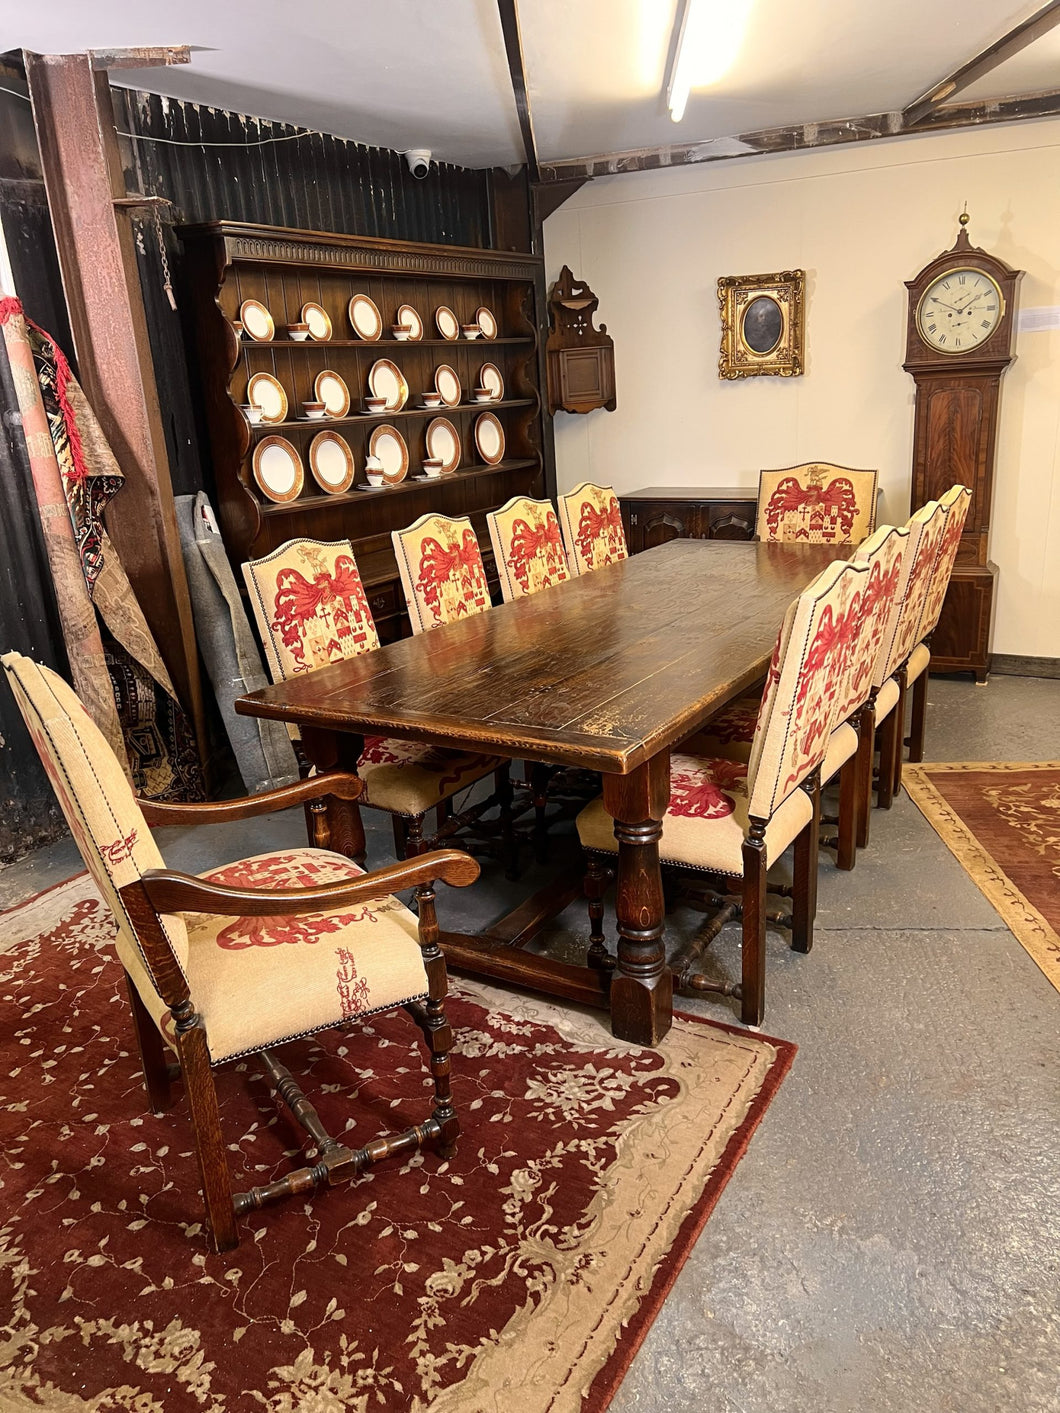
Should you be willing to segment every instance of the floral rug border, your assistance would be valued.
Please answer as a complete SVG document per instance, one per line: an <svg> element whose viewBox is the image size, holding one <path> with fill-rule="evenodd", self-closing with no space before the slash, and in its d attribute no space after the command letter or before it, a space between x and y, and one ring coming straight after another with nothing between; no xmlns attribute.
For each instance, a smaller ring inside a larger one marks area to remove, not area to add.
<svg viewBox="0 0 1060 1413"><path fill-rule="evenodd" d="M1060 770L1060 762L943 762L904 766L902 779L910 797L982 893L994 907L1017 940L1055 988L1060 992L1060 937L1045 917L1016 886L979 841L974 832L931 782L930 775L961 773L1009 773Z"/></svg>

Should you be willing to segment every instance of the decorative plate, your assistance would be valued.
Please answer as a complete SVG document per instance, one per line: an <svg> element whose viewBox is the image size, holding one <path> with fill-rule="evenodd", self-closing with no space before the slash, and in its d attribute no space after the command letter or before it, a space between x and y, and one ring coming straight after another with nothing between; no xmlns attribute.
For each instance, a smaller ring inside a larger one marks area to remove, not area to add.
<svg viewBox="0 0 1060 1413"><path fill-rule="evenodd" d="M252 461L252 469L255 482L263 494L270 500L277 503L287 503L297 498L304 487L304 469L296 448L283 437L272 435L261 440L255 448Z"/></svg>
<svg viewBox="0 0 1060 1413"><path fill-rule="evenodd" d="M378 457L382 463L384 480L388 485L396 485L405 479L409 466L409 454L407 446L400 432L391 425L385 424L373 429L369 442L369 455Z"/></svg>
<svg viewBox="0 0 1060 1413"><path fill-rule="evenodd" d="M408 384L400 369L389 359L380 359L374 363L368 374L368 386L373 397L386 399L386 411L390 412L399 411L404 408L409 396Z"/></svg>
<svg viewBox="0 0 1060 1413"><path fill-rule="evenodd" d="M410 325L409 341L420 341L423 336L423 325L421 317L411 305L403 304L398 308L395 320L396 325Z"/></svg>
<svg viewBox="0 0 1060 1413"><path fill-rule="evenodd" d="M257 373L249 379L247 387L247 403L261 409L262 421L270 424L281 423L286 420L288 412L288 398L283 386L273 375L266 373Z"/></svg>
<svg viewBox="0 0 1060 1413"><path fill-rule="evenodd" d="M490 465L498 464L504 458L505 442L503 429L495 414L486 411L475 420L474 433L476 446L484 462Z"/></svg>
<svg viewBox="0 0 1060 1413"><path fill-rule="evenodd" d="M382 317L375 303L367 295L357 294L350 299L348 309L348 316L354 332L361 338L367 341L376 341L380 338L383 327Z"/></svg>
<svg viewBox="0 0 1060 1413"><path fill-rule="evenodd" d="M478 377L478 386L487 388L495 401L503 400L504 395L504 381L501 373L497 366L491 363L484 363L481 368Z"/></svg>
<svg viewBox="0 0 1060 1413"><path fill-rule="evenodd" d="M325 309L320 304L313 302L308 302L302 305L301 314L301 321L308 325L310 337L317 341L327 341L332 338L333 332L331 320Z"/></svg>
<svg viewBox="0 0 1060 1413"><path fill-rule="evenodd" d="M481 307L476 310L475 319L481 331L483 337L488 340L496 339L498 332L498 324L494 315L487 307Z"/></svg>
<svg viewBox="0 0 1060 1413"><path fill-rule="evenodd" d="M333 494L347 491L352 483L355 472L354 458L349 446L343 437L329 430L317 434L310 443L308 458L311 472L318 485L326 492Z"/></svg>
<svg viewBox="0 0 1060 1413"><path fill-rule="evenodd" d="M272 315L264 304L254 299L247 299L241 304L239 317L246 331L252 339L259 341L271 341L275 334L275 325Z"/></svg>
<svg viewBox="0 0 1060 1413"><path fill-rule="evenodd" d="M460 403L462 394L460 380L454 369L449 365L439 365L435 371L435 387L446 407L455 407Z"/></svg>
<svg viewBox="0 0 1060 1413"><path fill-rule="evenodd" d="M460 333L460 324L454 312L448 306L439 306L435 312L435 321L439 334L445 339L451 341L459 339Z"/></svg>
<svg viewBox="0 0 1060 1413"><path fill-rule="evenodd" d="M314 391L316 400L325 404L327 415L333 417L345 417L349 412L351 401L349 390L342 377L332 370L325 369L318 374L314 383Z"/></svg>
<svg viewBox="0 0 1060 1413"><path fill-rule="evenodd" d="M461 442L456 427L445 417L437 417L429 423L426 434L426 444L428 456L443 461L442 469L444 473L454 472L460 464L461 456Z"/></svg>

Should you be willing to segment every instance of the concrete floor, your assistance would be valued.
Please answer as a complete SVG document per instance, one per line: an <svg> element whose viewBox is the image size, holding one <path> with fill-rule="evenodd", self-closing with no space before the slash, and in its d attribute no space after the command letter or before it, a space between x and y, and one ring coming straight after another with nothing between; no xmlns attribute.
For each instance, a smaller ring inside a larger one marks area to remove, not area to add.
<svg viewBox="0 0 1060 1413"><path fill-rule="evenodd" d="M852 874L840 874L822 852L815 948L809 958L791 953L782 934L770 934L766 1030L797 1042L800 1053L611 1405L615 1413L811 1413L1060 1413L1060 1089L1057 1084L1059 997L904 794L890 813L874 812L872 845ZM996 676L982 689L963 679L931 683L927 755L935 760L1060 759L1060 682ZM157 831L168 863L190 869L305 840L300 811L266 821L194 831ZM0 872L0 907L67 877L79 864L68 840ZM438 897L444 923L478 925L502 909L511 888L492 864L474 889ZM716 968L738 975L738 934L728 928L716 945ZM390 834L370 813L369 864L390 860ZM732 1021L731 1005L681 999L681 1008ZM583 944L587 930L580 905L560 920ZM669 919L675 937L700 919L680 910ZM531 869L517 887L522 894L538 872ZM556 839L555 857L574 846Z"/></svg>

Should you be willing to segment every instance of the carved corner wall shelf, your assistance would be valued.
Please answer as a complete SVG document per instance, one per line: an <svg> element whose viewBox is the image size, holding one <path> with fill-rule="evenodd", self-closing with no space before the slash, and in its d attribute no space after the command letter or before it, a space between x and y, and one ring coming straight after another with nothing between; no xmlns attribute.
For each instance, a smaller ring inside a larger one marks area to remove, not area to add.
<svg viewBox="0 0 1060 1413"><path fill-rule="evenodd" d="M549 298L550 334L546 345L548 397L550 412L586 413L601 407L612 412L616 407L613 341L603 324L596 330L592 320L600 302L585 282L576 280L569 267L564 266Z"/></svg>

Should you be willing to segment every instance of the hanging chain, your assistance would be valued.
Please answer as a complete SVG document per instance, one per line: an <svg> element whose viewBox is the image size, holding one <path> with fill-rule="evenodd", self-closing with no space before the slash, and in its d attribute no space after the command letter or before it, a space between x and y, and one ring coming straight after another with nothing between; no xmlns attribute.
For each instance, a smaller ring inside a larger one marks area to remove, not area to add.
<svg viewBox="0 0 1060 1413"><path fill-rule="evenodd" d="M176 311L178 307L172 287L170 269L161 219L157 207L153 211L159 250L160 261L163 277L163 287L172 310Z"/></svg>

